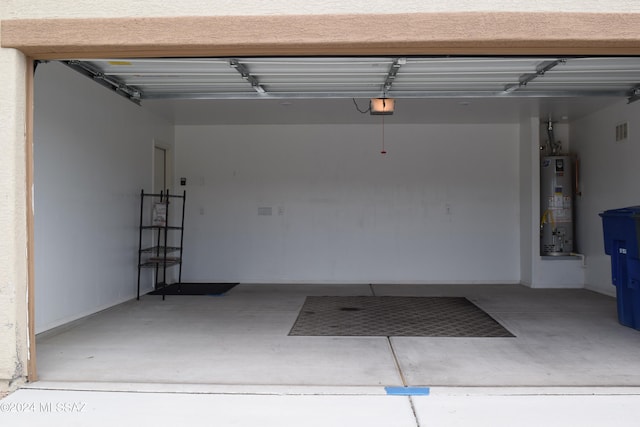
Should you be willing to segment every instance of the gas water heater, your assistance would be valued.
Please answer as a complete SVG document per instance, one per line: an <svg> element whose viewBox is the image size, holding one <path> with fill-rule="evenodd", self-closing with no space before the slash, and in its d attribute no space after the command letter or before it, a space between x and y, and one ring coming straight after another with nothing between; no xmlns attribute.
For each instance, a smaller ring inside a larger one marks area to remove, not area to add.
<svg viewBox="0 0 640 427"><path fill-rule="evenodd" d="M549 142L548 148L551 154L541 158L540 177L540 198L541 214L540 227L541 243L540 248L542 256L558 256L569 255L575 251L574 244L574 185L573 162L571 156L561 154L560 143L554 139L552 121L549 121L547 127Z"/></svg>
<svg viewBox="0 0 640 427"><path fill-rule="evenodd" d="M541 165L541 219L540 223L541 231L541 254L552 256L568 255L574 251L573 232L574 225L573 218L573 175L572 160L570 156L547 156L542 158Z"/></svg>

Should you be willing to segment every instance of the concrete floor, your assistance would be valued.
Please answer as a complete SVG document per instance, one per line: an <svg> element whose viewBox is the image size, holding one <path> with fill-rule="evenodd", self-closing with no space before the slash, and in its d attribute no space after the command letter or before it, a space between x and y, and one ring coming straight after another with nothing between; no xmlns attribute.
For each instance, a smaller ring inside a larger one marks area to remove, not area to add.
<svg viewBox="0 0 640 427"><path fill-rule="evenodd" d="M480 426L600 426L636 424L640 395L640 332L617 324L614 299L583 290L534 290L519 286L474 286L362 285L355 286L275 285L240 285L223 297L145 297L138 301L131 301L38 337L37 359L41 381L29 385L0 401L0 424L16 426L63 425L138 425L152 421L154 425L303 426ZM513 338L287 337L306 295L372 295L466 296L517 335ZM428 395L399 396L387 394L384 386L420 386Z"/></svg>
<svg viewBox="0 0 640 427"><path fill-rule="evenodd" d="M640 332L617 324L615 299L584 290L534 290L517 285L466 286L370 285L239 285L223 297L193 296L169 297L163 302L159 296L145 296L139 301L131 301L39 337L37 345L37 357L40 379L46 381L76 381L253 385L371 386L640 386ZM371 295L373 291L377 295L446 296L466 296L515 334L516 338L444 338L368 337L291 337L287 336L307 295Z"/></svg>

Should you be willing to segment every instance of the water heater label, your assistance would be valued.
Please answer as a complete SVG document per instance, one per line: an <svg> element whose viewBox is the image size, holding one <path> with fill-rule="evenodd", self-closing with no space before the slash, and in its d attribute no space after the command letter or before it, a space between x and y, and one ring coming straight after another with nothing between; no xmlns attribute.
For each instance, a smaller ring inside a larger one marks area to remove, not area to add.
<svg viewBox="0 0 640 427"><path fill-rule="evenodd" d="M571 197L564 196L560 193L555 195L548 198L548 209L551 215L552 221L556 223L568 223L572 221L572 202Z"/></svg>
<svg viewBox="0 0 640 427"><path fill-rule="evenodd" d="M564 209L560 208L558 209L553 209L552 212L553 216L554 214L554 219L556 223L564 223L571 222L571 209Z"/></svg>
<svg viewBox="0 0 640 427"><path fill-rule="evenodd" d="M548 198L548 208L556 208L571 209L572 205L572 200L570 196L564 196L561 194L557 194Z"/></svg>

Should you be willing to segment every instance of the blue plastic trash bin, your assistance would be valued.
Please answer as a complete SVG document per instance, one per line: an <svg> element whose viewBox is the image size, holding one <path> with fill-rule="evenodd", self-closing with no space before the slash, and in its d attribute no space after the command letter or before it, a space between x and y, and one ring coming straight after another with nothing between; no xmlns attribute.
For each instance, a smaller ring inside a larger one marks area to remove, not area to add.
<svg viewBox="0 0 640 427"><path fill-rule="evenodd" d="M611 256L612 282L616 287L618 321L622 324L640 331L640 256L639 252L640 230L640 205L625 208L608 210L600 214L603 226L605 253Z"/></svg>

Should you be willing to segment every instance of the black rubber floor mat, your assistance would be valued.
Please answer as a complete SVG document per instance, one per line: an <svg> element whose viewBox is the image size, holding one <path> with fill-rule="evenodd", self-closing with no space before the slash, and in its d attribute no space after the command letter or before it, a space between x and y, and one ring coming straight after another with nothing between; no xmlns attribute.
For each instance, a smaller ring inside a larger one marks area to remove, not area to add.
<svg viewBox="0 0 640 427"><path fill-rule="evenodd" d="M221 295L227 292L239 283L175 283L170 285L169 285L151 292L147 295L173 295Z"/></svg>
<svg viewBox="0 0 640 427"><path fill-rule="evenodd" d="M465 298L455 297L405 297L383 296L350 296L346 297L307 297L289 336L396 336L429 337L514 337L511 333L485 312Z"/></svg>

